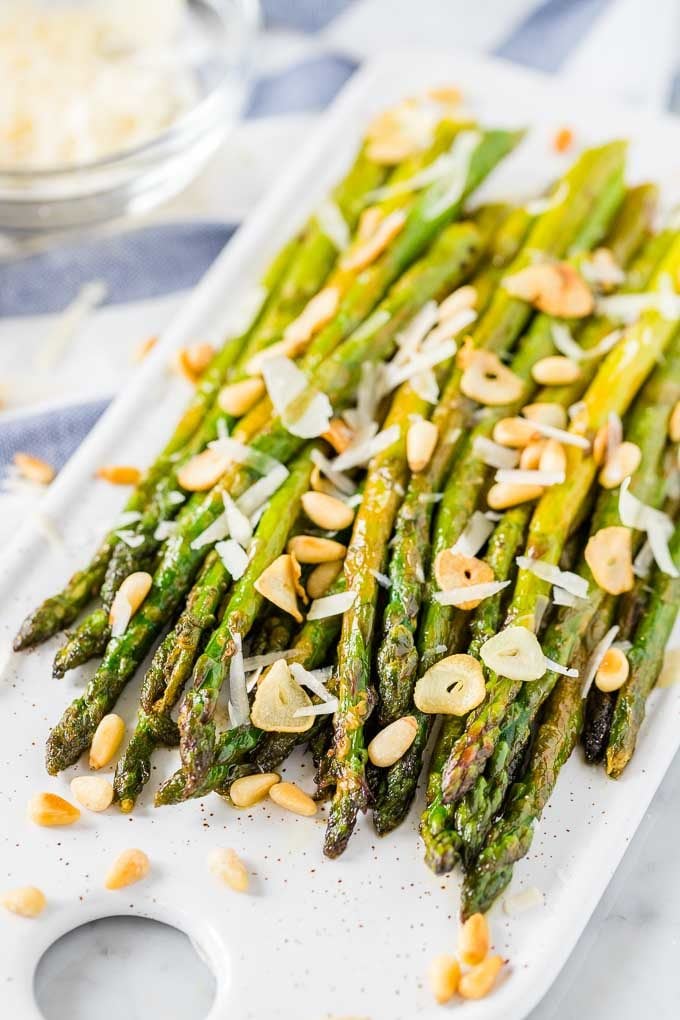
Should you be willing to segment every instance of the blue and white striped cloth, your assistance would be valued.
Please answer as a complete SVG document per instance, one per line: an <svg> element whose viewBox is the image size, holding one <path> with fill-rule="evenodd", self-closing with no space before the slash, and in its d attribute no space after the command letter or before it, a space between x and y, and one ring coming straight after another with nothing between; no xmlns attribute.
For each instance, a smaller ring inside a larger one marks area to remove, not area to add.
<svg viewBox="0 0 680 1020"><path fill-rule="evenodd" d="M182 220L174 212L172 221L156 219L151 225L68 245L6 263L0 267L0 384L9 390L4 413L0 411L0 474L18 450L30 451L60 468L75 450L133 367L131 352L146 336L160 331L187 290L199 280L233 233L242 210L207 209L199 200L195 212L185 200ZM272 131L277 136L282 158L290 148L289 128L296 137L309 129L309 115L323 110L366 57L378 50L405 44L441 46L444 38L459 47L482 50L546 71L590 75L597 69L601 85L650 104L670 103L674 81L668 70L676 38L676 0L654 0L653 42L647 19L645 49L651 65L641 66L627 57L638 41L637 20L651 11L642 0L488 0L475 6L464 0L269 0L262 0L266 27L258 48L258 70L240 131L243 137L260 138L261 159L253 142L246 174L251 180L259 165L270 164ZM65 355L68 364L60 365L43 381L30 377L30 357L48 333L56 315L71 302L85 284L96 279L106 284L106 298ZM1 514L6 535L11 512L6 499ZM635 82L645 92L635 93Z"/></svg>

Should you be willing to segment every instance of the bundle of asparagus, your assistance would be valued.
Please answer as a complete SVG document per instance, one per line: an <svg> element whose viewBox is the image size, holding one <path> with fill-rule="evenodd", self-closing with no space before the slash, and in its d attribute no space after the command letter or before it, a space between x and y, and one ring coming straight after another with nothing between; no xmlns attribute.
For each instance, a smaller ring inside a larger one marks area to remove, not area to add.
<svg viewBox="0 0 680 1020"><path fill-rule="evenodd" d="M589 757L618 777L630 760L678 606L677 445L680 440L680 235L672 226L655 233L656 187L625 185L626 145L617 141L583 152L544 198L524 208L499 204L469 208L472 194L522 136L457 120L441 95L391 110L374 121L347 176L275 260L265 277L262 304L250 328L215 353L173 435L128 499L126 536L114 526L88 565L23 621L14 647L29 648L76 623L53 664L57 676L97 655L103 657L91 680L48 735L47 768L53 774L76 762L164 632L142 683L137 723L115 773L115 799L130 812L149 778L157 746L179 746L181 768L155 792L158 805L219 792L241 807L269 794L294 810L312 814L316 805L276 773L295 748L305 744L317 767L318 799L331 796L324 852L334 858L346 848L359 813L370 808L381 835L403 822L413 802L433 725L441 721L429 767L421 829L427 864L438 873L465 865L464 915L485 911L508 882L567 759L583 733Z"/></svg>

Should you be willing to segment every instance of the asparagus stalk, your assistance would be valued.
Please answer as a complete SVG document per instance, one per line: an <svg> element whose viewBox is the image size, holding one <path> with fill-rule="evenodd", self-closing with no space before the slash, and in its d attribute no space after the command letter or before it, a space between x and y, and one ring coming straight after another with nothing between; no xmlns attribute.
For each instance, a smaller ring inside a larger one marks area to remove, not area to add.
<svg viewBox="0 0 680 1020"><path fill-rule="evenodd" d="M610 412L623 414L656 361L663 355L675 331L675 323L665 320L656 309L645 311L623 340L607 355L585 395L583 416L579 427L592 434L605 423ZM495 677L487 685L487 698L483 705L472 713L464 734L454 747L441 779L445 803L453 803L461 798L480 774L499 737L504 717L521 686L517 682ZM568 453L567 478L565 482L548 490L540 500L532 518L526 553L529 557L557 564L572 524L588 494L596 469L593 458L574 446ZM533 628L538 595L545 595L548 586L529 571L520 570L506 622ZM673 280L680 264L680 238L674 242L655 276L656 287L669 276Z"/></svg>
<svg viewBox="0 0 680 1020"><path fill-rule="evenodd" d="M638 734L644 719L646 702L662 668L665 648L670 637L680 604L680 580L655 569L651 582L652 590L646 611L635 632L632 648L627 656L630 666L629 676L617 696L609 739L606 751L606 771L611 778L619 778L634 753ZM676 527L670 546L671 554L676 566L680 564L680 525Z"/></svg>
<svg viewBox="0 0 680 1020"><path fill-rule="evenodd" d="M250 771L272 772L291 752L301 739L306 741L314 733L315 727L303 734L265 733L250 723L227 731L218 738L214 759L199 786L190 792L186 779L186 772L181 768L162 784L155 796L156 806L175 804L189 797L203 797L214 791L226 794L235 775L233 769L247 765ZM317 668L326 661L331 647L339 632L341 617L329 617L321 620L305 622L292 646L296 653L295 660L309 670ZM282 651L288 647L288 634L278 630L267 642L267 651ZM331 589L332 593L344 590L344 579L341 575Z"/></svg>

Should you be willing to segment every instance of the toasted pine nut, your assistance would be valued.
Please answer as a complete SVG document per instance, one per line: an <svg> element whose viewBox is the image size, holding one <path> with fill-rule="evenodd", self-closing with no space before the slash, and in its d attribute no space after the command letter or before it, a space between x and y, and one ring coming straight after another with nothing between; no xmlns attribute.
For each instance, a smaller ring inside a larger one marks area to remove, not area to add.
<svg viewBox="0 0 680 1020"><path fill-rule="evenodd" d="M680 443L680 400L675 404L669 420L669 437L673 443Z"/></svg>
<svg viewBox="0 0 680 1020"><path fill-rule="evenodd" d="M602 692L612 692L620 689L628 678L630 667L627 657L620 648L610 647L605 654L595 676L595 684Z"/></svg>
<svg viewBox="0 0 680 1020"><path fill-rule="evenodd" d="M239 417L247 413L264 394L265 390L265 383L260 376L241 380L224 386L220 391L218 398L219 407L226 413L234 417Z"/></svg>
<svg viewBox="0 0 680 1020"><path fill-rule="evenodd" d="M538 436L530 421L520 417L510 417L499 420L494 427L493 434L493 440L501 445L520 449L526 446Z"/></svg>
<svg viewBox="0 0 680 1020"><path fill-rule="evenodd" d="M377 138L369 142L366 152L369 159L380 164L394 166L417 152L418 147L414 140L406 135L400 136L396 134L390 137Z"/></svg>
<svg viewBox="0 0 680 1020"><path fill-rule="evenodd" d="M294 813L309 817L315 815L317 811L317 806L314 800L294 783L286 782L280 782L270 788L269 797L277 804L285 809Z"/></svg>
<svg viewBox="0 0 680 1020"><path fill-rule="evenodd" d="M157 336L149 336L140 342L135 349L133 355L133 359L135 362L139 362L143 360L157 344L158 340Z"/></svg>
<svg viewBox="0 0 680 1020"><path fill-rule="evenodd" d="M95 769L99 769L109 764L120 747L125 731L125 723L119 715L112 713L104 716L99 723L95 732L89 752L89 767Z"/></svg>
<svg viewBox="0 0 680 1020"><path fill-rule="evenodd" d="M471 399L485 405L494 406L502 406L520 399L524 391L524 384L521 379L501 362L497 355L492 352L484 350L476 350L471 353L468 365L462 373L460 385L461 391Z"/></svg>
<svg viewBox="0 0 680 1020"><path fill-rule="evenodd" d="M109 614L109 622L111 626L113 636L120 636L124 631L129 621L143 603L151 588L153 579L148 572L140 571L129 575L124 579L114 597Z"/></svg>
<svg viewBox="0 0 680 1020"><path fill-rule="evenodd" d="M354 510L341 500L332 496L319 492L309 491L302 496L302 506L306 514L313 523L326 530L337 531L349 527L354 518Z"/></svg>
<svg viewBox="0 0 680 1020"><path fill-rule="evenodd" d="M322 434L322 438L329 442L335 451L339 454L344 452L352 442L354 438L354 432L341 418L335 417L331 420L328 430Z"/></svg>
<svg viewBox="0 0 680 1020"><path fill-rule="evenodd" d="M561 429L566 428L567 422L567 413L564 407L559 403L544 401L546 402L538 402L526 405L522 410L522 416L531 421Z"/></svg>
<svg viewBox="0 0 680 1020"><path fill-rule="evenodd" d="M490 938L489 929L485 916L481 913L476 913L465 921L460 930L458 947L461 961L469 966L475 966L483 961L489 952Z"/></svg>
<svg viewBox="0 0 680 1020"><path fill-rule="evenodd" d="M70 825L77 821L81 815L79 809L57 794L46 792L34 795L28 803L28 816L31 821L38 825L45 827Z"/></svg>
<svg viewBox="0 0 680 1020"><path fill-rule="evenodd" d="M284 332L284 341L295 345L305 344L322 328L331 320L337 310L340 299L340 292L338 288L330 286L319 291L307 304L300 315L291 323L287 326Z"/></svg>
<svg viewBox="0 0 680 1020"><path fill-rule="evenodd" d="M98 812L106 810L111 804L113 800L113 788L110 782L103 777L87 776L79 776L72 780L70 786L73 796L82 806L91 811Z"/></svg>
<svg viewBox="0 0 680 1020"><path fill-rule="evenodd" d="M609 423L607 422L599 428L593 440L592 447L592 456L595 464L599 466L603 464L607 455L609 439Z"/></svg>
<svg viewBox="0 0 680 1020"><path fill-rule="evenodd" d="M174 355L172 364L175 369L183 375L190 382L195 383L205 370L215 354L215 349L210 343L198 342L186 347L180 348Z"/></svg>
<svg viewBox="0 0 680 1020"><path fill-rule="evenodd" d="M214 486L226 469L229 459L221 452L214 448L208 448L193 457L179 468L177 472L177 479L180 486L189 492L206 491Z"/></svg>
<svg viewBox="0 0 680 1020"><path fill-rule="evenodd" d="M546 443L546 439L538 439L530 442L521 452L519 463L520 469L527 470L535 470L539 467L541 456L545 448Z"/></svg>
<svg viewBox="0 0 680 1020"><path fill-rule="evenodd" d="M486 959L462 976L459 983L458 992L463 999L480 999L486 996L492 989L504 962L501 956L487 956Z"/></svg>
<svg viewBox="0 0 680 1020"><path fill-rule="evenodd" d="M235 806L245 808L252 806L265 798L272 786L280 782L280 776L275 773L263 773L241 777L233 782L229 790L229 797Z"/></svg>
<svg viewBox="0 0 680 1020"><path fill-rule="evenodd" d="M626 441L617 446L611 455L607 457L599 476L600 485L608 490L618 487L625 478L633 474L639 465L642 457L640 447L634 443Z"/></svg>
<svg viewBox="0 0 680 1020"><path fill-rule="evenodd" d="M306 589L308 595L310 599L316 599L321 597L326 593L341 571L343 562L338 560L320 564L313 568L307 578Z"/></svg>
<svg viewBox="0 0 680 1020"><path fill-rule="evenodd" d="M46 905L46 898L41 890L33 886L26 886L11 890L4 894L0 901L5 908L16 915L28 918L35 918L43 911Z"/></svg>
<svg viewBox="0 0 680 1020"><path fill-rule="evenodd" d="M634 580L632 562L631 530L623 526L610 526L600 530L590 537L584 552L584 556L598 586L610 594L618 595L632 588Z"/></svg>
<svg viewBox="0 0 680 1020"><path fill-rule="evenodd" d="M245 864L233 849L216 848L211 851L208 859L209 871L236 892L247 892L249 885L249 875Z"/></svg>
<svg viewBox="0 0 680 1020"><path fill-rule="evenodd" d="M360 243L365 241L374 234L380 221L384 217L380 208L376 206L370 206L362 211L357 228L357 239Z"/></svg>
<svg viewBox="0 0 680 1020"><path fill-rule="evenodd" d="M367 750L369 759L375 766L385 768L391 766L402 757L414 741L418 727L415 717L411 715L396 720L379 732L370 742Z"/></svg>
<svg viewBox="0 0 680 1020"><path fill-rule="evenodd" d="M429 983L435 999L438 1004L444 1004L451 1000L457 991L461 977L461 970L457 959L453 956L441 954L432 960L428 969Z"/></svg>
<svg viewBox="0 0 680 1020"><path fill-rule="evenodd" d="M430 461L438 440L438 428L432 421L421 419L412 423L408 430L406 439L407 459L410 470L415 473L425 470Z"/></svg>
<svg viewBox="0 0 680 1020"><path fill-rule="evenodd" d="M557 153L564 153L572 147L574 140L574 136L573 131L569 128L564 127L558 130L553 138L553 147Z"/></svg>
<svg viewBox="0 0 680 1020"><path fill-rule="evenodd" d="M302 615L299 610L297 602L298 589L297 584L297 558L289 554L282 554L273 561L260 575L254 583L255 589L265 598L281 609L294 617L298 623L302 623Z"/></svg>
<svg viewBox="0 0 680 1020"><path fill-rule="evenodd" d="M581 376L581 368L577 363L566 357L559 355L554 355L539 360L532 366L532 377L539 385L565 385L576 381Z"/></svg>
<svg viewBox="0 0 680 1020"><path fill-rule="evenodd" d="M561 443L555 439L548 439L545 444L541 453L539 463L539 470L544 471L557 472L566 473L567 461L566 451Z"/></svg>
<svg viewBox="0 0 680 1020"><path fill-rule="evenodd" d="M467 284L456 289L445 299L441 302L437 310L437 316L438 322L442 323L456 315L461 311L467 309L473 309L476 307L478 298L477 290L472 284Z"/></svg>
<svg viewBox="0 0 680 1020"><path fill-rule="evenodd" d="M141 475L140 470L134 466L122 465L103 465L96 470L96 477L116 485L135 485L139 482Z"/></svg>
<svg viewBox="0 0 680 1020"><path fill-rule="evenodd" d="M52 466L43 460L30 454L23 452L16 452L13 457L13 461L20 474L28 480L43 485L49 485L55 477L56 471Z"/></svg>
<svg viewBox="0 0 680 1020"><path fill-rule="evenodd" d="M353 245L341 259L340 265L343 270L351 270L357 272L374 262L387 248L392 241L402 230L406 221L406 213L402 210L396 210L380 219L373 233L363 242Z"/></svg>
<svg viewBox="0 0 680 1020"><path fill-rule="evenodd" d="M145 853L138 849L129 849L122 852L117 858L107 873L105 880L105 887L110 890L116 890L131 885L145 878L149 871L150 867L149 859Z"/></svg>
<svg viewBox="0 0 680 1020"><path fill-rule="evenodd" d="M441 104L455 106L459 105L462 100L462 94L459 88L452 86L438 86L428 90L427 94L429 98Z"/></svg>
<svg viewBox="0 0 680 1020"><path fill-rule="evenodd" d="M293 537L288 543L287 550L295 556L299 563L308 564L315 564L344 559L347 549L343 544L333 540L314 536L300 535Z"/></svg>
<svg viewBox="0 0 680 1020"><path fill-rule="evenodd" d="M543 492L543 487L536 485L521 485L513 483L496 483L489 489L487 500L489 507L494 510L504 510L539 498Z"/></svg>

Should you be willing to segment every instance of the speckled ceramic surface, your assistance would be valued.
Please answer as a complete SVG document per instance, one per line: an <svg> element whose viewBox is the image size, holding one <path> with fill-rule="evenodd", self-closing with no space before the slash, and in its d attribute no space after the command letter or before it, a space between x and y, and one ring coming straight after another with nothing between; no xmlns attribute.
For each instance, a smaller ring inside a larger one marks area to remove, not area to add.
<svg viewBox="0 0 680 1020"><path fill-rule="evenodd" d="M379 841L365 818L342 860L332 863L322 857L323 812L313 820L288 815L271 803L238 813L217 798L154 811L148 791L132 816L84 813L79 823L67 829L39 829L26 820L26 801L39 789L70 796L69 779L87 771L84 762L53 780L44 772L42 747L49 728L86 681L91 665L59 682L50 678L50 664L58 639L30 654L9 654L12 636L25 612L83 562L122 502L120 490L92 481L93 470L102 463L147 463L188 396L183 383L166 371L169 351L200 333L253 283L271 255L344 170L366 118L379 107L427 86L451 82L461 86L472 111L487 123L530 124L531 137L484 188L483 197L530 197L558 173L568 158L552 155L549 140L556 128L569 123L582 145L619 135L631 138L631 181L649 176L670 183L680 149L680 125L669 119L633 114L589 96L565 92L549 80L499 63L442 53L402 54L387 56L359 73L329 113L314 140L222 256L160 344L55 483L35 519L29 520L1 564L0 580L2 671L0 682L0 854L4 885L37 884L50 901L44 914L33 923L4 913L0 918L0 1014L14 1020L39 1020L32 992L32 973L42 952L58 935L95 917L128 913L144 914L175 924L193 937L218 977L218 993L210 1020L318 1020L345 1017L397 1020L441 1017L422 978L431 956L455 949L458 877L436 878L423 865L416 832L417 806L397 834ZM535 885L544 893L544 904L512 920L497 905L491 915L494 944L510 961L505 978L489 1000L461 1007L469 1019L522 1018L546 991L579 936L680 743L680 686L654 694L635 760L621 781L613 783L575 758L567 766L537 832L530 856L517 867L512 891ZM213 846L234 846L253 872L252 893L241 897L217 885L207 868L206 857ZM118 892L105 892L102 878L117 852L132 845L146 850L153 864L147 881ZM177 765L174 752L157 754L151 788ZM134 719L137 685L133 683L118 708L130 723ZM311 788L311 767L298 761L286 771ZM45 518L63 538L62 549L45 540Z"/></svg>

